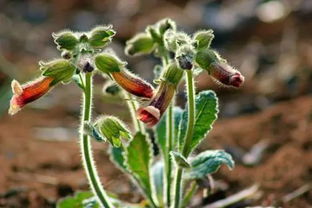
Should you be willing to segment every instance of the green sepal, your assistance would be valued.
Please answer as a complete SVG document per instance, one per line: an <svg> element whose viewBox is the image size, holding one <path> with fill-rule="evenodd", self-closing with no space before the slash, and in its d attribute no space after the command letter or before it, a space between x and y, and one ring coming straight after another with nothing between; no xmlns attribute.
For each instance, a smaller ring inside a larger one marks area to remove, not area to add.
<svg viewBox="0 0 312 208"><path fill-rule="evenodd" d="M75 73L76 68L77 67L67 60L62 59L58 59L50 62L44 63L46 62L39 62L40 68L41 72L42 70L42 75L45 76L54 78L52 84L55 84L61 82L66 82L64 83L71 81L72 78Z"/></svg>
<svg viewBox="0 0 312 208"><path fill-rule="evenodd" d="M111 116L103 116L105 117L101 117L95 122L95 126L98 130L112 145L116 147L120 147L122 143L121 144L121 139L123 138L128 140L132 137L130 132L122 121L121 122L118 118Z"/></svg>
<svg viewBox="0 0 312 208"><path fill-rule="evenodd" d="M85 121L83 126L83 130L84 134L85 134L93 138L97 141L100 142L104 141L105 142L106 140L93 125L89 122Z"/></svg>
<svg viewBox="0 0 312 208"><path fill-rule="evenodd" d="M64 31L62 32L56 33L52 33L52 37L54 38L54 42L56 43L58 49L61 50L70 50L68 51L74 50L76 46L79 42L79 41L75 35L70 31Z"/></svg>
<svg viewBox="0 0 312 208"><path fill-rule="evenodd" d="M173 151L171 151L170 154L171 156L174 160L177 165L182 168L189 168L191 167L186 158L180 153Z"/></svg>
<svg viewBox="0 0 312 208"><path fill-rule="evenodd" d="M172 19L166 18L161 20L157 23L159 31L159 32L161 35L165 33L168 30L174 30L175 32L176 28L176 24Z"/></svg>
<svg viewBox="0 0 312 208"><path fill-rule="evenodd" d="M155 43L151 36L145 33L140 33L128 41L127 40L126 46L127 44L125 51L126 54L132 56L147 54L151 53L154 49L155 47Z"/></svg>
<svg viewBox="0 0 312 208"><path fill-rule="evenodd" d="M212 63L221 61L225 62L225 60L221 58L219 54L215 51L211 49L204 49L197 51L197 52L195 56L195 60L199 67L200 67L205 70L209 70L210 66Z"/></svg>
<svg viewBox="0 0 312 208"><path fill-rule="evenodd" d="M211 174L215 172L219 169L222 164L226 164L229 168L230 170L233 169L235 164L233 160L231 155L223 150L208 150L199 154L191 160L191 168L188 173L187 171L185 177L189 179L199 179L204 177L208 174Z"/></svg>
<svg viewBox="0 0 312 208"><path fill-rule="evenodd" d="M116 33L112 28L112 26L110 25L108 26L99 26L93 29L90 33L89 39L88 41L90 45L91 46L95 48L102 48L109 42L111 42L112 38Z"/></svg>
<svg viewBox="0 0 312 208"><path fill-rule="evenodd" d="M125 68L126 63L119 60L116 56L108 54L109 53L102 53L96 56L95 57L94 61L97 68L99 70L103 72L108 74L114 72L119 72Z"/></svg>
<svg viewBox="0 0 312 208"><path fill-rule="evenodd" d="M196 32L193 37L193 39L196 44L195 43L195 48L198 50L205 49L210 47L211 43L214 38L213 30L209 29L211 30L205 30Z"/></svg>
<svg viewBox="0 0 312 208"><path fill-rule="evenodd" d="M166 81L176 86L178 85L183 76L184 70L183 70L179 67L178 66L175 62L171 63L170 63L164 71L161 77L161 81L162 80Z"/></svg>

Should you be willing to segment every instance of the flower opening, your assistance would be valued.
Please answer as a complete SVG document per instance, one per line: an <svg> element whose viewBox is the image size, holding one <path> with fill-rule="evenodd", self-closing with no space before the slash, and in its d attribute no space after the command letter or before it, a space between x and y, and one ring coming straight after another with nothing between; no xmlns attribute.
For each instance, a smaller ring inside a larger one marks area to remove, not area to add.
<svg viewBox="0 0 312 208"><path fill-rule="evenodd" d="M39 98L48 92L54 85L53 80L54 82L54 78L42 76L42 77L30 82L23 85L21 85L18 81L14 80L12 81L11 85L13 93L13 95L10 102L9 114L13 115L17 113L22 107L31 102L38 99Z"/></svg>

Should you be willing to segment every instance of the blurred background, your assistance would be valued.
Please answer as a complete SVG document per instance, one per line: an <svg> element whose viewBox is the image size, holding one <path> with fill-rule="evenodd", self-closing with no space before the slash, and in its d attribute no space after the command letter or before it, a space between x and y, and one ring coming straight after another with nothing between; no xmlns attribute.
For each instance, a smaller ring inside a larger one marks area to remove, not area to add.
<svg viewBox="0 0 312 208"><path fill-rule="evenodd" d="M200 149L223 148L232 154L238 164L232 172L223 167L220 172L214 175L215 185L213 193L209 196L201 193L196 196L192 204L199 207L228 197L255 184L259 185L258 191L250 197L230 206L235 207L257 206L312 207L311 181L312 177L312 63L312 0L189 0L37 0L0 0L0 193L0 207L54 207L57 199L71 194L76 190L88 190L88 185L81 166L77 131L79 124L80 90L73 84L58 87L46 96L30 105L13 117L6 115L11 95L10 83L13 78L23 82L38 76L38 60L46 61L60 56L50 34L66 28L76 31L87 31L99 24L112 24L117 33L111 46L121 58L128 61L130 69L152 82L153 66L160 61L149 56L132 58L125 56L123 50L126 40L162 18L169 17L176 21L180 29L190 34L200 29L214 29L216 37L212 44L231 64L239 69L246 78L246 84L240 89L224 88L214 82L204 73L199 76L197 81L198 91L209 89L215 90L219 97L220 107L219 119ZM138 202L142 199L139 192L124 175L111 164L108 157L105 144L94 144L95 154L102 181L110 192L114 192L127 201ZM105 97L101 92L105 80L101 77L95 77L94 117L100 114L113 114L130 124L129 114L123 100L119 98ZM185 99L182 85L176 102L183 107Z"/></svg>

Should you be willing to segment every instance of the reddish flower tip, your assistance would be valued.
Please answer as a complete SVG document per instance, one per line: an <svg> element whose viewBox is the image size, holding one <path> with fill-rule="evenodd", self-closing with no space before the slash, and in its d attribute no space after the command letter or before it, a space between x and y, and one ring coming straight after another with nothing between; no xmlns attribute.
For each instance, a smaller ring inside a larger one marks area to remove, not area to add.
<svg viewBox="0 0 312 208"><path fill-rule="evenodd" d="M159 109L158 109L153 106L149 106L142 108L138 109L137 114L137 118L148 125L150 127L154 126L159 120L160 118L160 113Z"/></svg>
<svg viewBox="0 0 312 208"><path fill-rule="evenodd" d="M28 103L29 103L39 98L45 94L50 90L52 86L51 85L54 79L55 78L47 77L40 77L40 78L28 83L21 85L18 81L14 80L13 80L11 84L13 95L10 102L9 114L12 115L16 114L20 109Z"/></svg>
<svg viewBox="0 0 312 208"><path fill-rule="evenodd" d="M244 82L244 76L243 76L238 72L235 73L235 74L231 76L229 81L229 85L236 87L240 87Z"/></svg>

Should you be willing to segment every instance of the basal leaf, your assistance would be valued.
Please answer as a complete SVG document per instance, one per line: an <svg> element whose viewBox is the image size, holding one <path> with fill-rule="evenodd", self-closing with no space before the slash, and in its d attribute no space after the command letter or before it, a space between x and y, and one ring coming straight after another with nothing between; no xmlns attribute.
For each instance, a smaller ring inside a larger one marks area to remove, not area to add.
<svg viewBox="0 0 312 208"><path fill-rule="evenodd" d="M216 96L214 92L210 90L201 92L196 96L195 101L196 110L195 121L193 136L192 143L188 148L188 153L191 153L197 146L206 136L209 131L211 130L213 122L217 119L218 107L218 101ZM179 127L179 147L181 148L184 141L185 133L186 135L187 124L188 118L187 111L184 111L182 117Z"/></svg>
<svg viewBox="0 0 312 208"><path fill-rule="evenodd" d="M129 144L126 148L125 156L127 169L132 173L147 196L151 196L152 190L151 180L150 175L150 167L152 159L152 155L151 144L147 139L146 136L139 132L138 132L130 142Z"/></svg>
<svg viewBox="0 0 312 208"><path fill-rule="evenodd" d="M231 155L223 150L209 150L201 153L191 160L191 169L186 174L186 178L192 179L196 179L201 178L209 174L216 172L222 164L226 164L230 169L234 168L234 162Z"/></svg>

